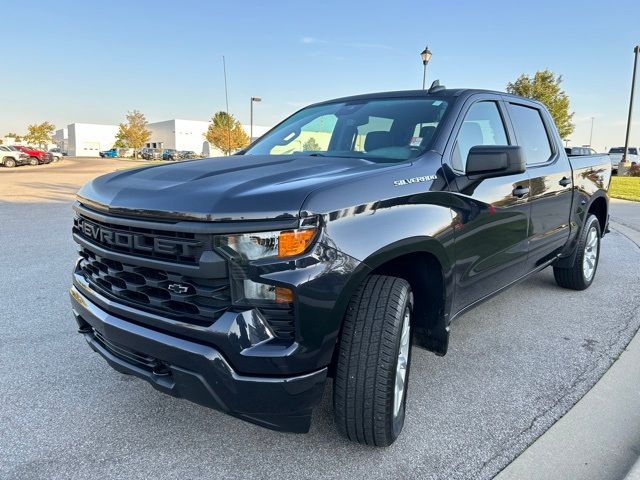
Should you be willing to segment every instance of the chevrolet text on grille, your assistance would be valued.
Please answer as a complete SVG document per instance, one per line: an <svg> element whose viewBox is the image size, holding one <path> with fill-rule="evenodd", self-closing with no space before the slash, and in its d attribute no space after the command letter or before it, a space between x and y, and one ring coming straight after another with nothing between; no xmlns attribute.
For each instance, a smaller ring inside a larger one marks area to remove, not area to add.
<svg viewBox="0 0 640 480"><path fill-rule="evenodd" d="M185 242L164 238L147 236L143 234L126 232L110 229L104 227L90 222L79 216L77 222L77 228L86 237L108 246L129 248L141 251L152 252L163 254L179 255L186 256L192 255L192 249L201 245L200 242Z"/></svg>

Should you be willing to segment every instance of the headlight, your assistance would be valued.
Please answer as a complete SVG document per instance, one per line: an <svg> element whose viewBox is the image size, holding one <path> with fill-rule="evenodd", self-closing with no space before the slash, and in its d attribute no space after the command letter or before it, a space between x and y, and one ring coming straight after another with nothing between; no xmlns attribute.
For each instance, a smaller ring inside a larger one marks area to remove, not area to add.
<svg viewBox="0 0 640 480"><path fill-rule="evenodd" d="M316 227L294 230L256 233L243 234L226 236L221 239L222 246L230 249L248 260L254 260L269 257L285 258L295 256L303 253L308 249L315 239L318 231Z"/></svg>

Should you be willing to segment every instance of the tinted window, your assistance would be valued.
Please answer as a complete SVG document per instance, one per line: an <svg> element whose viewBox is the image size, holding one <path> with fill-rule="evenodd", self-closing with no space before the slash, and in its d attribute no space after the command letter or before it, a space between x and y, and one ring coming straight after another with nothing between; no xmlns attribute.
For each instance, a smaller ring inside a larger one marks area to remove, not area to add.
<svg viewBox="0 0 640 480"><path fill-rule="evenodd" d="M464 171L468 154L471 148L478 145L509 145L503 122L497 104L490 101L484 101L474 104L467 113L460 129L458 135L452 156L452 166L457 170Z"/></svg>
<svg viewBox="0 0 640 480"><path fill-rule="evenodd" d="M552 152L547 132L538 109L512 104L510 110L518 142L524 151L527 165L541 164L547 162L550 158Z"/></svg>
<svg viewBox="0 0 640 480"><path fill-rule="evenodd" d="M637 148L629 148L629 149L628 153L633 155L637 155L638 153L638 152Z"/></svg>

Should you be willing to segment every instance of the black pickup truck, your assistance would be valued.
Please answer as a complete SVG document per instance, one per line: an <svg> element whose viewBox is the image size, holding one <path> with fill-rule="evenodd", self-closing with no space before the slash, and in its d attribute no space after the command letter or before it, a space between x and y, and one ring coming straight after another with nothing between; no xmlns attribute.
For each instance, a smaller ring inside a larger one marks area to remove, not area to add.
<svg viewBox="0 0 640 480"><path fill-rule="evenodd" d="M88 344L116 370L142 378L160 391L211 407L268 428L305 433L329 378L333 379L333 403L337 428L352 441L381 446L392 444L403 428L412 345L443 355L447 352L450 323L463 313L506 288L551 265L559 286L580 291L591 285L597 269L601 237L607 230L611 163L607 156L568 157L548 111L538 102L497 92L432 86L429 90L368 94L319 103L300 110L237 155L114 172L90 181L77 193L73 237L80 247L70 292L75 319Z"/></svg>

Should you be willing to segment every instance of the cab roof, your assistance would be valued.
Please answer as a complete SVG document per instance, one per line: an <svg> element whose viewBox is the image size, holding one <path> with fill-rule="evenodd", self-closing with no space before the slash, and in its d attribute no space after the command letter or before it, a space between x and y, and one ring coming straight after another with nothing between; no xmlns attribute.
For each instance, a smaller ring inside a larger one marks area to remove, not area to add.
<svg viewBox="0 0 640 480"><path fill-rule="evenodd" d="M339 102L347 102L372 99L393 98L415 98L431 96L442 98L443 97L467 97L471 95L480 93L491 94L518 99L522 99L539 103L532 99L522 97L504 92L491 90L462 88L458 89L450 89L445 88L432 92L425 90L412 90L394 91L370 93L338 98L320 102L313 104L313 106Z"/></svg>

